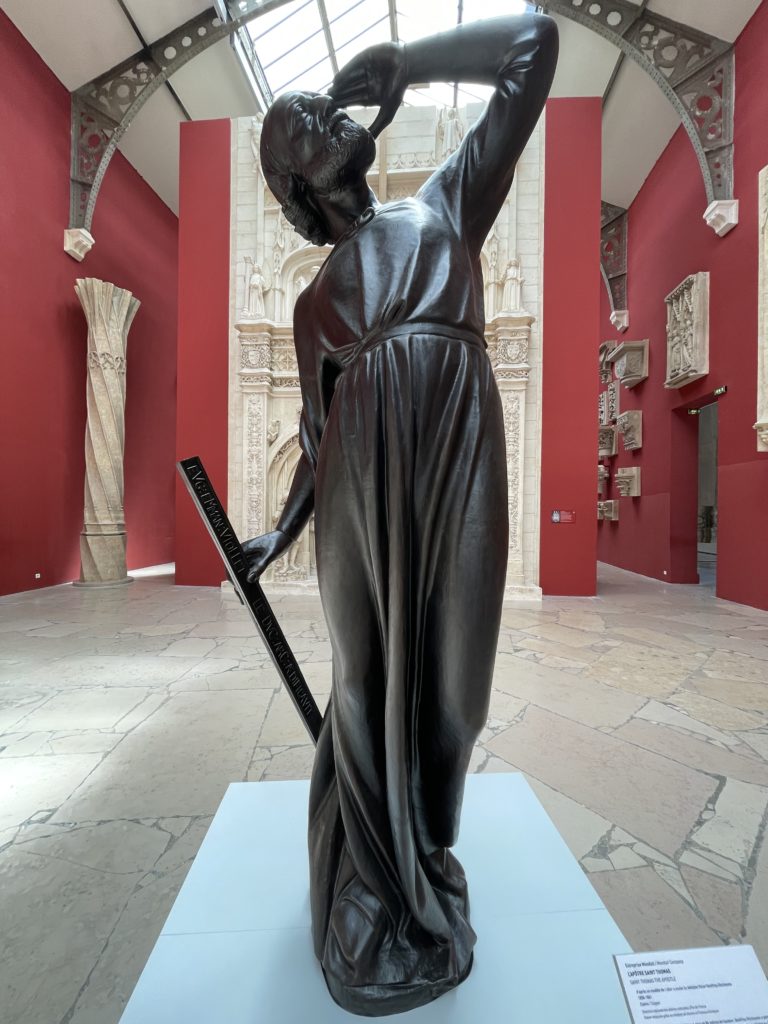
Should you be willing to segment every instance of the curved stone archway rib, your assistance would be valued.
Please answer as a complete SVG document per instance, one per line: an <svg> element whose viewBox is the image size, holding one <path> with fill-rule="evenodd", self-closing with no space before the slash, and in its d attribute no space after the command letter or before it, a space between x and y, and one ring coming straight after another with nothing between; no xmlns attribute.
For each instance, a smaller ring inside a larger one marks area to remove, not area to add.
<svg viewBox="0 0 768 1024"><path fill-rule="evenodd" d="M705 217L718 234L726 234L738 221L738 202L733 197L733 123L734 61L732 45L623 0L543 0L541 8L579 23L610 41L648 73L677 111L694 148L699 163L709 204ZM207 10L72 94L72 146L70 226L65 233L65 250L76 259L83 259L94 243L90 230L101 184L118 143L147 101L174 73L213 44L236 33L254 18L286 4L289 0L246 0L248 7L238 18L222 23L214 7ZM267 103L272 99L266 79L257 64L254 73Z"/></svg>
<svg viewBox="0 0 768 1024"><path fill-rule="evenodd" d="M732 45L625 0L541 0L546 12L560 15L588 28L614 44L648 74L675 108L688 135L699 163L709 206L705 214L708 223L720 236L736 225L738 216L737 203L733 196L734 53Z"/></svg>

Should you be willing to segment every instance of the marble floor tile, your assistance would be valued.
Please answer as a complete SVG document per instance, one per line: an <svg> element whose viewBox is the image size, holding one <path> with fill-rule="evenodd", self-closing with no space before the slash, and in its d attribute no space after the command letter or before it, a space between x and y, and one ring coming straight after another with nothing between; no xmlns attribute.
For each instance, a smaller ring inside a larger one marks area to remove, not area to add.
<svg viewBox="0 0 768 1024"><path fill-rule="evenodd" d="M670 886L650 866L613 872L604 872L591 876L591 881L607 908L632 947L636 951L665 950L679 948L712 946L721 944L720 938Z"/></svg>
<svg viewBox="0 0 768 1024"><path fill-rule="evenodd" d="M0 599L0 992L2 1024L116 1024L228 781L307 778L314 751L244 608L224 590L173 586L172 577L161 576L97 594L65 586ZM488 721L472 756L471 771L525 770L541 801L629 938L639 948L751 941L768 969L768 785L768 614L718 601L707 588L671 587L603 565L596 599L546 598L541 607L505 606ZM330 693L333 671L327 630L317 596L273 591L271 601L322 710Z"/></svg>
<svg viewBox="0 0 768 1024"><path fill-rule="evenodd" d="M622 827L649 845L671 856L682 845L717 787L715 779L629 743L530 705L522 719L487 743L487 748L508 762Z"/></svg>
<svg viewBox="0 0 768 1024"><path fill-rule="evenodd" d="M680 732L676 729L658 725L637 718L614 731L614 735L636 745L644 750L653 751L679 763L712 775L732 778L761 785L768 785L768 765L758 759L743 757L710 742Z"/></svg>

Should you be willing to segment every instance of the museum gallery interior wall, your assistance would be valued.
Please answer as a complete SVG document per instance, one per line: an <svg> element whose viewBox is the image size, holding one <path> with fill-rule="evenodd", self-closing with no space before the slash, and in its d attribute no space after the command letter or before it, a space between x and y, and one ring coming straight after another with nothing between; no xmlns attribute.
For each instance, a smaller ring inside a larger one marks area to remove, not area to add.
<svg viewBox="0 0 768 1024"><path fill-rule="evenodd" d="M594 413L598 388L593 356L593 329L600 324L600 283L599 260L601 153L601 101L596 98L551 99L547 104L546 127L543 333L544 337L541 510L541 586L545 594L594 596L596 587L595 470L595 438ZM553 521L552 512L560 512L560 523Z"/></svg>
<svg viewBox="0 0 768 1024"><path fill-rule="evenodd" d="M125 509L129 569L173 560L173 504L176 348L177 218L118 152L104 182L94 222L95 247L82 265L64 253L62 244L69 211L70 99L67 91L5 16L0 12L0 124L2 128L0 216L0 288L2 372L2 400L0 404L0 468L5 499L0 517L0 595L66 582L79 577L79 535L83 525L84 445L86 410L86 320L73 288L78 277L96 277L129 290L142 302L128 340L125 467Z"/></svg>
<svg viewBox="0 0 768 1024"><path fill-rule="evenodd" d="M686 412L703 404L717 387L727 386L727 393L718 399L719 434L717 594L722 598L768 609L768 455L757 452L756 433L758 306L758 174L768 163L768 94L765 71L768 66L768 4L763 3L745 29L736 44L735 193L740 202L739 225L721 239L702 220L706 199L694 152L682 128L677 132L629 209L628 300L630 323L624 339L649 339L649 377L629 391L621 387L622 406L643 412L643 449L623 453L608 461L612 480L617 467L639 465L642 473L642 497L620 499L620 521L599 523L599 559L648 576L680 583L696 582L697 454L698 418ZM666 296L691 274L710 272L710 366L708 376L677 390L666 390ZM600 341L620 338L608 320L609 306L603 293ZM614 483L606 497L619 498Z"/></svg>
<svg viewBox="0 0 768 1024"><path fill-rule="evenodd" d="M511 255L512 223L525 277L522 305L535 316L526 366L512 366L508 375L527 378L526 445L521 461L526 496L522 511L522 549L539 559L546 593L594 594L595 578L594 465L594 407L598 388L589 368L593 340L599 324L599 272L600 102L591 99L554 101L552 125L545 128L545 151L561 155L547 174L545 187L569 195L576 177L580 202L555 202L545 208L543 230L551 250L544 263L544 310L539 301L541 227L537 216L529 220L522 195L499 226L499 268ZM244 174L253 176L254 154L243 124L225 121L187 123L181 129L179 392L177 450L180 456L200 454L222 499L227 502L237 530L248 532L241 510L249 504L234 492L245 485L246 471L226 464L237 458L237 436L228 420L237 421L237 395L226 387L227 377L261 374L259 324L244 325L243 260L237 225L241 198L249 231L263 214L255 199L233 195L230 208L230 168L240 163ZM176 582L192 585L216 585L222 578L221 567L185 493L178 492ZM421 170L418 154L404 151L435 148L434 126L419 144L406 138L425 135L416 113L404 113L388 159L396 175L417 178ZM250 242L255 259L265 258L265 319L275 316L273 286L281 286L279 322L291 319L282 307L294 293L296 282L274 279L273 240L269 234L264 244ZM539 507L539 492L557 507L575 511L575 523L548 534L550 510ZM280 423L263 414L263 432L276 431L270 444L279 450L285 415L278 411ZM312 272L315 267L299 265L302 255L288 246L280 254L296 274ZM576 145L585 150L584 138L593 140L590 158L581 161L577 170L565 156ZM548 421L541 434L541 332L545 357L553 363L544 380L543 409ZM243 363L242 336L246 327L255 332L251 345L256 363ZM505 298L500 283L488 308L499 315ZM559 314L559 294L569 303L567 316ZM516 327L516 318L503 318L506 327ZM317 261L317 254L306 253L310 264ZM518 347L512 334L508 352ZM492 262L492 244L484 256ZM254 517L256 527L270 526ZM538 584L539 564L532 567ZM491 352L494 340L487 331Z"/></svg>

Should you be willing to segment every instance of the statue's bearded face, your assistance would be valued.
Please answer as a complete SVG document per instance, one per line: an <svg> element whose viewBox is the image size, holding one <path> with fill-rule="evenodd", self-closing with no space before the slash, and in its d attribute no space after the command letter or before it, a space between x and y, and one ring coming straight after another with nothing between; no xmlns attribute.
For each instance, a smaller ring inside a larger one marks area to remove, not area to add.
<svg viewBox="0 0 768 1024"><path fill-rule="evenodd" d="M272 157L290 169L295 176L307 183L314 192L323 195L358 181L363 177L375 158L375 142L369 131L338 108L330 96L310 93L293 92L281 95L271 107L265 118L262 137L271 152Z"/></svg>

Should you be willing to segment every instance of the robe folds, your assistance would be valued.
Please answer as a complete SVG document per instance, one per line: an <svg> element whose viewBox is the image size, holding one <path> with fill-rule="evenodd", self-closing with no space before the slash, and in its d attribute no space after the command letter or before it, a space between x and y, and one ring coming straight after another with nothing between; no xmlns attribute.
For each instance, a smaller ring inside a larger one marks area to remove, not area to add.
<svg viewBox="0 0 768 1024"><path fill-rule="evenodd" d="M315 532L319 586L332 649L334 682L312 773L309 820L310 874L313 941L331 994L346 1010L370 1016L399 1012L427 1002L460 983L471 967L474 942L464 870L450 851L457 838L465 775L474 744L486 720L504 590L508 544L506 451L501 401L485 347L481 248L510 187L516 161L535 122L524 88L540 42L533 36L512 51L488 106L456 151L412 198L373 207L340 239L295 308L295 338L302 391L301 446L315 473Z"/></svg>

